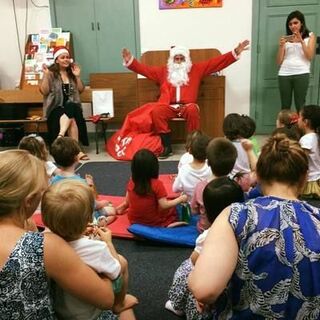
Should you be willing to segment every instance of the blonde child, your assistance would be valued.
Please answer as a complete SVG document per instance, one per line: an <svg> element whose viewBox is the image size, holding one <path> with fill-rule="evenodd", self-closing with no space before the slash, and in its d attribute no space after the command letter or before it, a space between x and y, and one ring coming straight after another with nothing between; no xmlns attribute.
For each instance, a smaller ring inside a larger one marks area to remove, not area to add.
<svg viewBox="0 0 320 320"><path fill-rule="evenodd" d="M307 181L301 195L308 198L313 198L320 199L320 150L319 146L320 138L320 106L314 105L309 105L303 107L300 112L300 116L298 122L299 127L304 133L304 134L299 141L299 143L306 153L308 157L308 166L309 168L307 177Z"/></svg>
<svg viewBox="0 0 320 320"><path fill-rule="evenodd" d="M128 218L131 224L136 223L154 226L173 227L182 223L178 221L176 207L176 205L187 201L187 195L181 195L175 199L169 200L167 198L167 193L161 180L159 180L159 163L157 158L154 153L147 149L141 149L135 153L131 163L131 178L128 183L125 201L116 208L118 214L122 214L127 208Z"/></svg>
<svg viewBox="0 0 320 320"><path fill-rule="evenodd" d="M193 196L194 190L198 182L209 179L212 175L211 170L207 163L206 158L207 160L206 149L208 144L210 140L208 136L204 135L198 135L192 139L190 149L190 153L193 157L193 161L189 163L184 164L179 170L177 175L173 183L172 188L173 192L184 192L188 197L188 199L190 202Z"/></svg>
<svg viewBox="0 0 320 320"><path fill-rule="evenodd" d="M56 163L59 167L61 171L51 179L51 184L54 184L61 180L68 179L78 180L93 187L92 177L88 175L86 180L82 178L74 172L75 171L79 161L79 155L81 150L77 141L71 138L67 137L60 137L55 140L51 146L51 153ZM98 222L100 226L104 226L113 222L116 218L116 213L115 209L109 201L105 200L97 200L96 198L95 205L94 218L95 222Z"/></svg>
<svg viewBox="0 0 320 320"><path fill-rule="evenodd" d="M129 308L138 303L137 299L134 296L126 294L128 287L128 267L126 259L117 253L113 245L110 231L103 228L97 228L96 232L100 240L91 239L83 235L85 232L88 224L92 222L92 214L94 203L94 196L92 191L88 185L76 180L66 179L50 186L43 196L41 207L42 218L45 225L54 233L60 236L67 241L85 263L98 273L103 275L112 280L115 297L115 302L112 310L117 313ZM67 318L86 319L94 319L102 316L102 311L92 306L86 304L74 297L57 286L55 286L54 295L54 304L57 315L63 319Z"/></svg>
<svg viewBox="0 0 320 320"><path fill-rule="evenodd" d="M59 282L62 288L71 292L81 300L103 309L110 309L114 301L114 296L111 281L107 279L102 280L93 270L83 263L73 250L64 240L52 233L28 232L24 229L24 221L30 217L39 204L43 193L48 187L48 179L44 162L24 150L9 150L0 152L0 234L1 238L0 255L0 263L1 267L0 274L1 319L56 319L51 298L51 286L50 279Z"/></svg>
<svg viewBox="0 0 320 320"><path fill-rule="evenodd" d="M197 303L194 297L188 288L188 277L194 266L202 249L203 244L209 230L205 230L196 240L196 246L190 257L182 263L175 273L172 284L168 293L169 299L165 304L165 308L179 316L185 315L187 319L212 319L211 311L205 311L201 314L197 309ZM219 177L208 183L203 192L203 199L205 207L205 212L211 225L213 222L223 209L234 202L243 202L244 198L243 192L240 186L236 182L231 180L227 177Z"/></svg>
<svg viewBox="0 0 320 320"><path fill-rule="evenodd" d="M49 178L50 178L59 173L60 171L57 167L52 161L48 160L49 157L49 153L47 149L46 144L42 137L34 134L23 137L19 143L18 148L19 149L27 150L27 151L41 160L45 162L47 173Z"/></svg>

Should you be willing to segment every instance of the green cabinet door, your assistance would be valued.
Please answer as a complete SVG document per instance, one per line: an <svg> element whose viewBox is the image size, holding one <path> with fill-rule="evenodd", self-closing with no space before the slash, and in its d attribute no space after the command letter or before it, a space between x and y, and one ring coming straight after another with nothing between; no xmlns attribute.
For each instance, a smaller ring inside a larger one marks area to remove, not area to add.
<svg viewBox="0 0 320 320"><path fill-rule="evenodd" d="M89 77L90 73L109 72L123 72L128 71L122 66L121 49L125 47L129 48L136 57L139 53L138 44L140 43L139 36L138 5L137 0L50 0L51 13L53 26L60 27L72 33L75 58L82 68L82 79L87 85L89 82Z"/></svg>
<svg viewBox="0 0 320 320"><path fill-rule="evenodd" d="M281 108L278 84L278 67L276 63L276 58L280 36L285 34L285 24L287 16L291 11L300 10L305 16L307 25L310 30L316 33L320 31L320 0L259 0L253 2L253 25L252 54L252 70L251 93L251 110L250 114L255 118L257 126L257 133L262 134L270 133L275 127L275 123L277 115ZM319 56L316 56L312 64L310 81L306 103L317 103L319 94L319 75L320 65Z"/></svg>

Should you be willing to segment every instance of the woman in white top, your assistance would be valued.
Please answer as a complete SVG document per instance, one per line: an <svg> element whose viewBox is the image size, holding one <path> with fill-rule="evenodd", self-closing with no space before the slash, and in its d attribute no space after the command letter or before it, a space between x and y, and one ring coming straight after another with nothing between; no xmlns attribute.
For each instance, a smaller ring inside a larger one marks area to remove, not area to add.
<svg viewBox="0 0 320 320"><path fill-rule="evenodd" d="M279 46L277 57L277 63L280 67L278 75L281 104L282 109L290 109L292 102L292 93L294 96L295 105L297 112L304 105L309 82L310 68L311 61L315 54L315 48L316 38L314 34L307 29L304 15L299 11L293 11L288 15L286 23L286 36L280 37Z"/></svg>

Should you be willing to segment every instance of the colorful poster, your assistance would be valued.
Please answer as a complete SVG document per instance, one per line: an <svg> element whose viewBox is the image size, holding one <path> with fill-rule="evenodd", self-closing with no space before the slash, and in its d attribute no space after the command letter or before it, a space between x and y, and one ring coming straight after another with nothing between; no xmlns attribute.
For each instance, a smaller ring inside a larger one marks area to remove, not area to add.
<svg viewBox="0 0 320 320"><path fill-rule="evenodd" d="M222 7L222 0L159 0L159 8L162 9L176 9L195 8L201 8L218 7Z"/></svg>

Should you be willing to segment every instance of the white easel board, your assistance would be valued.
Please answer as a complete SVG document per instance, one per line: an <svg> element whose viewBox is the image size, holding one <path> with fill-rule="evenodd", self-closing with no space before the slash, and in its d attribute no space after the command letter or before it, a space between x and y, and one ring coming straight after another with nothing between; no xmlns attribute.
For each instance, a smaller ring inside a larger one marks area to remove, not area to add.
<svg viewBox="0 0 320 320"><path fill-rule="evenodd" d="M104 90L92 90L92 97L93 115L99 115L105 113L109 113L110 117L114 117L114 113L113 94L113 90L111 89L105 90L107 89L102 89Z"/></svg>

